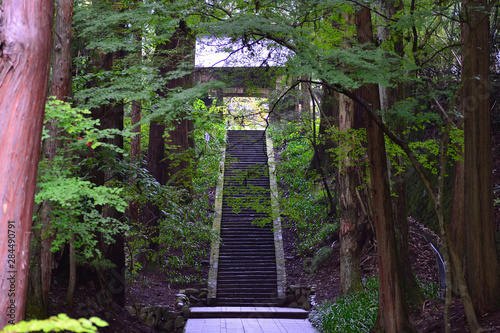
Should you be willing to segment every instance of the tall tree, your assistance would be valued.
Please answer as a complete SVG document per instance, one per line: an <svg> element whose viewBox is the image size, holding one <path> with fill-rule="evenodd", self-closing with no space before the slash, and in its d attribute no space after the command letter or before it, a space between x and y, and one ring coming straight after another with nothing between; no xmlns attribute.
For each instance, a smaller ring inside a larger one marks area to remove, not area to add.
<svg viewBox="0 0 500 333"><path fill-rule="evenodd" d="M360 209L356 193L357 188L358 173L361 169L354 160L353 156L356 149L356 140L352 130L355 128L355 113L354 102L342 94L339 99L339 130L341 134L340 146L342 151L339 166L339 172L338 177L339 185L339 222L340 254L340 281L342 294L348 294L362 289L361 277L359 269L358 250L358 226L361 222L359 217L360 213Z"/></svg>
<svg viewBox="0 0 500 333"><path fill-rule="evenodd" d="M146 167L152 177L154 177L159 184L165 185L166 181L165 175L167 167L165 161L165 126L160 120L150 121L148 150L146 157ZM158 243L154 238L158 236L158 221L160 217L160 209L151 202L147 202L143 207L140 218L141 222L145 229L150 239L149 249L153 251L158 251ZM146 259L145 255L140 255L138 260L145 264L150 262Z"/></svg>
<svg viewBox="0 0 500 333"><path fill-rule="evenodd" d="M45 103L47 97L54 12L54 2L50 0L37 0L22 2L11 0L3 0L0 12L0 42L1 48L0 63L0 128L0 225L3 230L0 240L0 255L2 259L0 265L0 303L3 310L0 316L0 327L24 319L29 265L29 249L37 166L41 147L40 143Z"/></svg>
<svg viewBox="0 0 500 333"><path fill-rule="evenodd" d="M406 166L407 160L402 156L396 156L389 170L392 187L392 196L394 220L398 252L400 255L402 265L404 282L404 291L410 307L414 308L418 307L423 300L423 294L419 286L411 265L409 249L409 239L407 191ZM401 58L405 57L403 37L403 31L395 27L397 13L403 11L404 8L403 1L387 0L380 0L381 11L386 15L388 19L384 21L384 25L380 30L380 38L395 55ZM405 99L405 83L397 82L394 79L394 85L387 87L378 86L381 93L381 110L387 113L386 120L395 134L401 137L407 127L407 122L404 118L390 111L397 107L395 104Z"/></svg>
<svg viewBox="0 0 500 333"><path fill-rule="evenodd" d="M397 252L397 246L391 201L384 133L372 117L366 116L367 130L368 153L370 164L370 176L372 191L374 221L378 247L379 277L379 310L377 322L374 330L378 332L416 332L414 326L410 323L408 309L404 291L404 279L401 260ZM356 15L356 23L357 41L361 46L371 48L374 42L371 15L369 8L362 8ZM380 110L380 102L378 84L365 84L360 90L360 97L370 104L373 110Z"/></svg>
<svg viewBox="0 0 500 333"><path fill-rule="evenodd" d="M464 116L464 171L465 179L464 183L465 197L464 205L465 241L465 265L467 281L475 311L480 315L500 308L500 268L495 244L495 225L493 209L492 153L490 107L490 78L489 17L489 12L496 1L478 0L468 0L462 2L462 36L464 44L462 55L462 88L460 96L461 106Z"/></svg>
<svg viewBox="0 0 500 333"><path fill-rule="evenodd" d="M31 256L33 264L30 268L30 289L28 303L34 302L33 306L26 310L36 317L44 316L48 310L53 261L52 244L53 238L51 228L51 212L54 208L49 199L45 200L40 209L40 220L41 228L33 230L33 236L37 238L39 242L33 242ZM71 32L73 8L73 0L57 0L56 5L56 12L54 28L54 35L51 84L51 95L60 100L68 102L71 94ZM42 157L47 159L48 163L52 163L62 145L62 141L56 137L60 135L56 121L52 120L45 124L50 136L49 140L44 140L42 148ZM41 296L41 303L36 299Z"/></svg>
<svg viewBox="0 0 500 333"><path fill-rule="evenodd" d="M113 243L108 245L101 236L99 244L100 249L103 254L104 258L110 260L114 267L112 269L106 268L97 268L101 284L101 291L105 296L101 299L105 302L112 300L123 307L125 304L125 260L123 235L117 233L113 238ZM124 106L122 101L110 100L109 104L105 104L92 110L92 118L100 120L99 130L103 130L112 129L122 131L124 127ZM107 156L101 160L102 165L98 165L96 170L94 170L94 183L99 186L104 185L106 181L115 177L121 181L121 176L113 171L113 166L123 159L123 155L108 148L98 148L100 154ZM102 69L106 71L111 71L114 67L119 59L123 58L123 52L117 51L102 55L100 64ZM123 150L124 144L123 135L116 134L109 138L105 139L106 143ZM110 207L103 207L102 216L119 220L123 215L115 209Z"/></svg>
<svg viewBox="0 0 500 333"><path fill-rule="evenodd" d="M169 137L167 141L168 149L167 157L169 157L168 164L168 178L172 178L176 185L183 187L191 194L193 190L192 177L192 165L191 160L194 147L194 142L190 135L194 128L193 122L183 109L177 110L178 114L172 121L173 130L169 131ZM181 88L185 89L192 86L192 74L194 67L195 39L192 32L184 20L182 18L170 41L165 44L164 48L170 51L166 55L169 59L169 65L161 69L165 76L169 76L174 71L181 71L181 75L168 80L167 87L172 93ZM186 106L179 106L182 108Z"/></svg>

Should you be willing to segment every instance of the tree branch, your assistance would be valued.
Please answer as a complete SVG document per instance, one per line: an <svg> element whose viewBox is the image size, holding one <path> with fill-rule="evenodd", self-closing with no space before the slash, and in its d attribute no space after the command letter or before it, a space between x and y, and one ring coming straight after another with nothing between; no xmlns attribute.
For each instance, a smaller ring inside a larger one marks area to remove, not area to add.
<svg viewBox="0 0 500 333"><path fill-rule="evenodd" d="M384 14L370 7L359 2L355 0L348 0L353 3L369 10L386 19L387 20L394 22L397 22L397 20L388 17Z"/></svg>
<svg viewBox="0 0 500 333"><path fill-rule="evenodd" d="M364 109L369 117L371 117L382 130L387 137L396 144L404 151L423 182L429 193L433 202L436 202L438 198L435 188L433 187L422 166L415 155L406 142L394 134L383 122L381 118L367 101L363 99L347 89L338 84L329 84L325 82L321 82L308 80L297 80L300 82L307 82L324 85L346 96L361 105Z"/></svg>

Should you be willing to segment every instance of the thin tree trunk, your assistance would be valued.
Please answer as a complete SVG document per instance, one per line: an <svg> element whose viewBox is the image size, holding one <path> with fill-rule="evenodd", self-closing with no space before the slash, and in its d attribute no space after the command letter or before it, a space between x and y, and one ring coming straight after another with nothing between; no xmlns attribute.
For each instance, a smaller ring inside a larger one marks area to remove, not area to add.
<svg viewBox="0 0 500 333"><path fill-rule="evenodd" d="M74 246L75 236L73 232L70 237L69 244L69 265L70 269L69 274L69 280L67 292L66 299L67 306L71 309L73 306L74 300L74 296L76 285L76 256Z"/></svg>
<svg viewBox="0 0 500 333"><path fill-rule="evenodd" d="M140 101L133 101L131 108L131 125L133 128L133 132L138 133L131 139L130 148L130 160L131 164L136 164L131 166L132 168L136 168L140 167L141 157L141 126L136 124L140 123L142 109ZM128 209L128 213L130 217L132 223L138 223L140 216L140 202L134 201L130 203ZM136 184L136 179L132 176L129 181L130 186Z"/></svg>
<svg viewBox="0 0 500 333"><path fill-rule="evenodd" d="M130 157L132 162L136 162L140 161L141 151L141 126L136 124L140 123L141 117L142 107L140 101L132 101L131 112L131 126L134 127L133 130L134 133L138 133L131 139L130 148Z"/></svg>
<svg viewBox="0 0 500 333"><path fill-rule="evenodd" d="M335 163L331 160L331 154L326 151L333 148L336 146L336 142L330 138L332 137L330 132L334 123L338 118L338 113L339 103L335 92L323 86L323 88L321 103L319 107L321 114L319 127L317 147L311 160L308 171L317 170L317 164L318 158L321 162L320 168L321 167L327 175L336 173Z"/></svg>
<svg viewBox="0 0 500 333"><path fill-rule="evenodd" d="M463 154L460 154L461 159L454 162L452 193L452 198L449 228L450 232L448 236L454 244L456 253L461 263L461 267L465 267L465 216L464 218L465 210L465 188L464 182L465 180ZM459 280L458 279L456 270L453 269L451 273L452 275L452 290L454 294L459 295L458 283L455 282ZM463 118L459 118L457 126L463 130ZM462 150L462 147L458 147L459 150Z"/></svg>
<svg viewBox="0 0 500 333"><path fill-rule="evenodd" d="M0 304L3 310L0 315L0 327L23 320L25 311L29 264L30 237L38 162L40 151L40 141L43 122L44 107L46 102L50 65L50 56L52 45L52 26L54 14L54 4L52 0L39 0L27 1L3 0L0 13L0 120L0 195L0 226L2 230L0 240L0 267Z"/></svg>
<svg viewBox="0 0 500 333"><path fill-rule="evenodd" d="M73 5L73 0L58 0L57 5L54 34L53 57L51 88L51 95L55 96L57 100L68 101L71 94L71 58L70 47ZM50 214L53 209L53 205L47 200L43 204L41 210L41 222L42 226L41 231L41 279L43 295L43 301L47 311L48 310L49 300L49 296L51 285L51 278L53 262L52 243L54 237L51 233L51 218ZM62 141L56 139L57 135L57 124L52 122L47 125L51 136L51 140L44 140L45 150L45 156L51 163L57 155L59 149L62 148Z"/></svg>
<svg viewBox="0 0 500 333"><path fill-rule="evenodd" d="M28 287L28 294L26 304L26 317L30 318L43 319L48 317L46 306L43 299L41 271L40 267L41 265L41 248L40 244L41 240L41 233L39 228L33 228L32 230L30 254L30 265Z"/></svg>

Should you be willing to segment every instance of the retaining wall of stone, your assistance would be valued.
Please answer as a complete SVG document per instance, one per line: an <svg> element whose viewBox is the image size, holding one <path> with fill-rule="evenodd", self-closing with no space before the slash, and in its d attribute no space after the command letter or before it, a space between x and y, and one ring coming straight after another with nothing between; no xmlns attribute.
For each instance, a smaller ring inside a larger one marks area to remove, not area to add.
<svg viewBox="0 0 500 333"><path fill-rule="evenodd" d="M207 301L208 289L204 288L200 289L189 288L178 291L176 303L176 310L172 310L168 307L148 305L149 306L140 306L138 310L134 307L130 306L125 307L132 315L137 316L140 320L144 322L149 326L160 332L182 332L185 325L190 315L190 307L197 306L207 306ZM300 308L309 311L314 304L315 286L309 286L291 285L286 287L286 296L281 306L293 308Z"/></svg>

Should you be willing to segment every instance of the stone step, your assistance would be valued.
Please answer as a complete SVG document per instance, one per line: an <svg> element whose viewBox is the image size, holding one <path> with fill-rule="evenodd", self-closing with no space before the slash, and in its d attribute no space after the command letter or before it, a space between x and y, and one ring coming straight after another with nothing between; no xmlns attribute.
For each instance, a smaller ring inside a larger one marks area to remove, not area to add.
<svg viewBox="0 0 500 333"><path fill-rule="evenodd" d="M269 272L272 273L276 273L276 266L271 264L266 263L258 265L255 264L251 265L239 263L234 261L232 262L227 262L223 265L219 265L219 268L223 267L226 274L237 273L242 274L247 273L252 273L256 271L263 273ZM237 266L234 264L238 264Z"/></svg>
<svg viewBox="0 0 500 333"><path fill-rule="evenodd" d="M272 272L260 271L233 272L228 271L222 272L219 271L218 276L218 285L221 285L225 283L229 283L231 281L242 283L255 284L267 283L267 282L271 283L276 284L276 271Z"/></svg>
<svg viewBox="0 0 500 333"><path fill-rule="evenodd" d="M308 316L308 312L304 310L300 309L273 307L256 306L244 307L217 306L213 307L191 307L190 318L266 318L289 319L306 319Z"/></svg>
<svg viewBox="0 0 500 333"><path fill-rule="evenodd" d="M222 260L219 264L219 268L222 266L225 271L229 267L226 265L232 264L237 265L241 265L240 269L241 268L248 270L258 271L261 267L268 267L266 266L262 266L265 264L263 263L267 264L267 262L260 263L256 264L255 262L245 261L245 257L230 257L232 258L227 258ZM275 266L270 266L273 268L272 272L273 274L276 270ZM221 274L225 273L224 271L219 273L221 273Z"/></svg>
<svg viewBox="0 0 500 333"><path fill-rule="evenodd" d="M218 292L228 290L236 292L240 290L248 290L258 288L256 289L265 290L268 295L275 294L277 287L276 283L273 283L269 281L262 281L258 284L253 284L245 283L240 281L236 281L231 283L221 283L218 287Z"/></svg>
<svg viewBox="0 0 500 333"><path fill-rule="evenodd" d="M226 246L222 245L220 249L221 254L224 255L226 254L235 256L260 257L267 256L271 257L271 255L274 259L274 249L270 247L259 247L261 248L255 247L250 249L244 250L246 249L238 249L237 247L233 246Z"/></svg>
<svg viewBox="0 0 500 333"><path fill-rule="evenodd" d="M231 235L230 233L221 232L221 236L225 239L222 245L228 247L234 246L239 247L244 245L247 246L256 246L260 248L262 245L271 246L274 251L274 238L271 236L263 234L262 237L255 237L255 233L253 237L245 237L244 234L236 235L235 236L234 231Z"/></svg>
<svg viewBox="0 0 500 333"><path fill-rule="evenodd" d="M228 245L233 244L238 247L242 247L242 243L253 246L256 248L259 248L263 246L271 246L274 252L274 238L272 234L270 236L271 230L264 230L259 233L258 230L251 230L252 234L252 237L245 238L244 233L239 231L227 232L223 229L221 232L222 241L223 239L222 245ZM234 244L238 241L239 243ZM264 232L267 231L267 234Z"/></svg>
<svg viewBox="0 0 500 333"><path fill-rule="evenodd" d="M256 239L263 240L272 240L274 237L268 234L272 232L270 228L266 226L264 227L251 227L243 225L238 225L240 226L226 227L220 230L220 236L226 238L231 237L235 239L244 239L246 234L252 233L251 239L258 240Z"/></svg>
<svg viewBox="0 0 500 333"><path fill-rule="evenodd" d="M248 298L246 299L237 300L229 299L225 299L217 300L218 304L218 305L227 306L278 306L278 301L274 300L270 300L262 299L263 300Z"/></svg>
<svg viewBox="0 0 500 333"><path fill-rule="evenodd" d="M228 250L232 251L233 249L237 249L243 247L249 248L250 250L255 251L271 251L266 253L273 253L274 251L274 245L272 241L272 240L262 244L255 244L255 240L254 242L242 241L237 241L225 240L223 244L221 246L221 250ZM247 252L245 251L238 251L238 253L243 252Z"/></svg>

